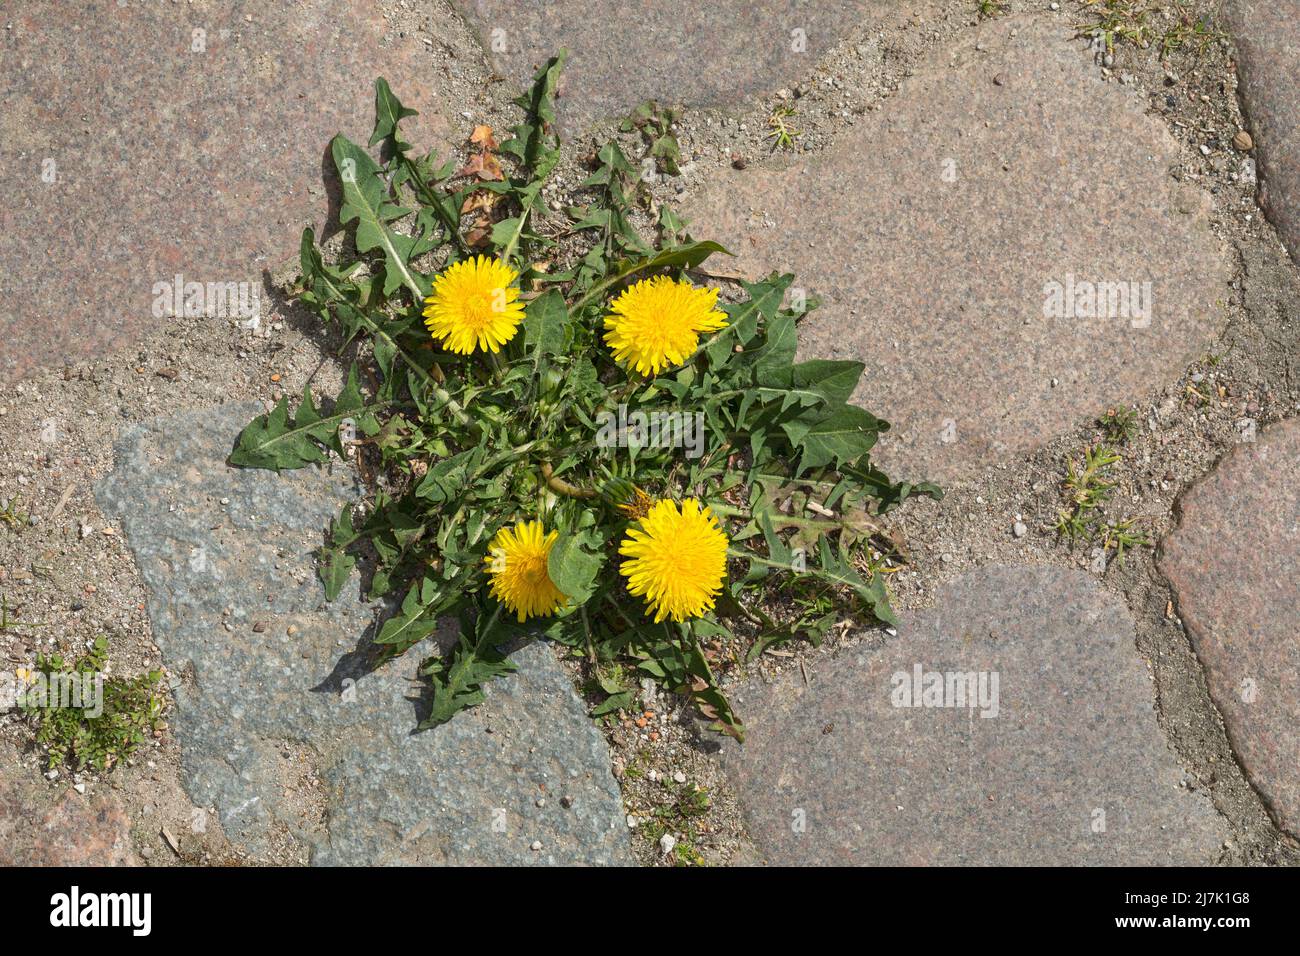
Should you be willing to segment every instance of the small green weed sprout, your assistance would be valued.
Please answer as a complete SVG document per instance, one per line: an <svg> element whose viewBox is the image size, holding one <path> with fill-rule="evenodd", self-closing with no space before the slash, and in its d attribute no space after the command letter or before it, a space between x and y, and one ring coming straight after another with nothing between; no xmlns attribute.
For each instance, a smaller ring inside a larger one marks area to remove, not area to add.
<svg viewBox="0 0 1300 956"><path fill-rule="evenodd" d="M21 709L37 726L36 742L47 749L49 770L70 762L78 771L90 767L103 771L111 768L119 760L130 757L160 726L166 703L159 689L162 673L156 670L136 677L104 677L108 661L106 639L97 636L89 652L75 662L68 662L58 655L39 655L34 670L19 672L27 686L22 690Z"/></svg>

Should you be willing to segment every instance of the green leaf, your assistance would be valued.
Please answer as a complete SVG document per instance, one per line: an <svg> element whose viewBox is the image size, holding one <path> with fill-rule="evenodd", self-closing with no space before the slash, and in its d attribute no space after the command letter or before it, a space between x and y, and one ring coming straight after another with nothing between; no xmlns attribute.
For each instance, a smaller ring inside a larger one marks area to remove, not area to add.
<svg viewBox="0 0 1300 956"><path fill-rule="evenodd" d="M480 609L476 618L471 620L468 615L462 615L460 640L451 660L436 658L427 664L423 672L430 677L433 689L433 700L430 714L417 727L422 731L447 722L461 710L475 706L485 700L482 685L494 678L515 671L515 666L500 648L512 635L502 613L502 606L497 604L489 614Z"/></svg>
<svg viewBox="0 0 1300 956"><path fill-rule="evenodd" d="M822 397L828 404L846 403L852 395L865 368L864 364L855 361L812 360L794 365L790 371L790 387L796 389L806 389Z"/></svg>
<svg viewBox="0 0 1300 956"><path fill-rule="evenodd" d="M388 646L394 655L401 654L434 632L437 625L437 617L432 607L421 599L425 582L415 581L410 587L403 601L400 611L385 621L379 633L375 639L375 643Z"/></svg>
<svg viewBox="0 0 1300 956"><path fill-rule="evenodd" d="M299 299L327 322L337 321L343 325L345 335L344 344L349 342L366 327L366 319L359 309L370 288L369 279L363 285L350 278L362 263L355 262L333 267L325 262L316 244L313 230L309 227L303 230L300 242L300 266L301 274Z"/></svg>
<svg viewBox="0 0 1300 956"><path fill-rule="evenodd" d="M891 607L881 574L873 575L869 581L864 580L842 551L833 551L827 539L823 537L819 541L819 564L808 568L808 572L830 583L850 589L855 595L880 621L896 627L899 620Z"/></svg>
<svg viewBox="0 0 1300 956"><path fill-rule="evenodd" d="M380 77L375 80L376 95L375 102L375 121L374 130L369 141L370 147L390 137L397 149L402 150L409 148L409 144L401 140L398 133L398 124L401 119L419 115L416 110L404 107L392 91L386 79Z"/></svg>
<svg viewBox="0 0 1300 956"><path fill-rule="evenodd" d="M664 250L652 256L627 265L617 274L620 279L637 272L651 271L663 268L695 268L715 253L732 254L721 244L711 241L699 241L687 243Z"/></svg>
<svg viewBox="0 0 1300 956"><path fill-rule="evenodd" d="M756 380L759 385L781 387L789 385L791 377L791 365L797 352L797 333L794 319L787 315L778 315L767 322L767 331L763 346L751 353L747 353L746 358L754 367Z"/></svg>
<svg viewBox="0 0 1300 956"><path fill-rule="evenodd" d="M595 299L605 289L637 273L675 267L695 268L716 252L732 255L724 246L712 241L686 243L660 252L653 256L634 260L623 260L616 264L611 273L591 287L578 304L578 308Z"/></svg>
<svg viewBox="0 0 1300 956"><path fill-rule="evenodd" d="M345 551L330 548L322 550L318 568L318 574L325 588L326 600L332 602L337 598L356 565L356 559Z"/></svg>
<svg viewBox="0 0 1300 956"><path fill-rule="evenodd" d="M595 680L596 686L608 696L606 700L597 705L591 712L591 717L598 717L621 710L630 710L634 703L636 695L635 688L627 686L621 681L612 676L598 675Z"/></svg>
<svg viewBox="0 0 1300 956"><path fill-rule="evenodd" d="M570 606L578 606L584 604L595 589L595 579L606 561L602 553L593 553L590 549L598 545L594 535L584 531L574 532L561 532L550 552L548 560L548 574L557 588L568 597Z"/></svg>
<svg viewBox="0 0 1300 956"><path fill-rule="evenodd" d="M331 545L321 549L318 561L318 575L325 588L327 602L335 601L356 565L356 559L345 550L358 538L352 522L351 505L344 505L339 516L334 522L331 533Z"/></svg>
<svg viewBox="0 0 1300 956"><path fill-rule="evenodd" d="M378 166L366 151L340 134L331 141L331 153L342 184L343 202L340 214L340 223L346 225L355 220L355 245L360 252L381 251L385 260L384 294L389 295L400 285L405 285L419 303L429 292L427 281L410 267L410 261L430 248L432 244L421 237L404 236L389 228L387 223L410 214L410 210L392 202Z"/></svg>
<svg viewBox="0 0 1300 956"><path fill-rule="evenodd" d="M593 717L599 717L622 710L630 710L635 700L635 691L622 691L606 698L606 700L595 706L589 714Z"/></svg>
<svg viewBox="0 0 1300 956"><path fill-rule="evenodd" d="M733 351L734 340L746 347L758 333L759 317L771 322L779 309L787 289L795 277L791 273L779 276L774 275L763 281L755 284L741 283L751 298L743 302L722 305L723 310L728 316L728 326L716 335L706 349L711 365L722 368Z"/></svg>
<svg viewBox="0 0 1300 956"><path fill-rule="evenodd" d="M770 513L765 510L755 510L754 517L762 532L768 551L769 562L790 570L794 568L794 552L774 530Z"/></svg>
<svg viewBox="0 0 1300 956"><path fill-rule="evenodd" d="M902 481L893 483L884 472L869 464L844 469L844 474L860 484L874 497L878 499L877 511L882 515L910 497L921 495L927 496L935 500L941 500L944 495L943 488L933 483L924 481L916 483Z"/></svg>
<svg viewBox="0 0 1300 956"><path fill-rule="evenodd" d="M832 464L838 466L856 461L874 446L883 423L860 407L845 404L826 412L822 408L812 409L793 421L782 425L793 445L801 449L798 471L802 473L810 469Z"/></svg>
<svg viewBox="0 0 1300 956"><path fill-rule="evenodd" d="M558 160L559 152L553 136L548 132L556 123L555 104L555 93L568 51L562 49L557 56L550 58L535 76L530 91L513 101L527 112L528 121L515 126L513 138L501 144L500 150L514 155L530 170L533 179L544 178Z"/></svg>
<svg viewBox="0 0 1300 956"><path fill-rule="evenodd" d="M666 134L657 138L652 145L650 153L655 158L663 161L663 168L671 175L675 176L679 174L678 162L680 158L680 151L677 138L670 134Z"/></svg>
<svg viewBox="0 0 1300 956"><path fill-rule="evenodd" d="M535 367L543 356L561 354L565 346L569 315L563 296L553 288L527 303L524 320L525 346L532 355Z"/></svg>
<svg viewBox="0 0 1300 956"><path fill-rule="evenodd" d="M342 454L344 450L339 435L339 426L346 420L355 420L364 403L360 394L356 369L354 364L349 371L347 383L331 415L323 417L314 405L309 386L305 387L301 404L291 420L287 398L283 398L271 412L257 418L241 432L236 448L227 461L234 466L264 468L278 471L297 468L326 460L327 456L321 445Z"/></svg>
<svg viewBox="0 0 1300 956"><path fill-rule="evenodd" d="M440 460L432 465L416 489L416 496L435 504L443 504L460 499L478 471L483 458L483 446L476 447Z"/></svg>

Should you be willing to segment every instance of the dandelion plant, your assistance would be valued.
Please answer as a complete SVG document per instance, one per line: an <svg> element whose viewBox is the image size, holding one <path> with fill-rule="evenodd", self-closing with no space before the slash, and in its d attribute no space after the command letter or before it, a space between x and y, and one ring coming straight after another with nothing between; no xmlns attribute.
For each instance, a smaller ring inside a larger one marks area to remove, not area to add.
<svg viewBox="0 0 1300 956"><path fill-rule="evenodd" d="M399 122L411 115L381 77L376 83L376 122L370 143L384 160L339 135L330 146L342 189L341 219L353 242L328 257L309 228L303 235L296 298L343 333L354 360L342 392L322 409L308 390L295 410L286 398L243 430L230 463L281 470L323 462L333 454L357 461L370 484L364 499L342 508L319 555L319 573L331 601L364 561L369 597L395 599L375 638L387 656L405 653L431 634L440 618L456 613L461 623L458 647L423 662L433 701L421 728L436 726L483 699L484 684L512 669L506 648L539 636L567 646L595 666L638 671L689 697L716 729L743 739L743 724L715 677L719 650L743 623L758 648L770 646L787 626L764 607L771 595L817 582L818 618L824 625L834 607L867 620L894 621L876 549L890 549L879 517L914 494L940 495L934 485L891 481L869 458L887 423L850 401L864 368L858 361L796 360L797 325L816 303L790 291L788 273L723 289L700 283L697 268L724 247L691 239L670 209L661 210L654 242L631 226L638 173L615 141L598 150L581 192L591 201L557 216L540 205L541 189L561 158L553 105L563 55L549 61L517 104L525 116L499 148L485 126L475 130L479 161L461 170L406 143Z"/></svg>

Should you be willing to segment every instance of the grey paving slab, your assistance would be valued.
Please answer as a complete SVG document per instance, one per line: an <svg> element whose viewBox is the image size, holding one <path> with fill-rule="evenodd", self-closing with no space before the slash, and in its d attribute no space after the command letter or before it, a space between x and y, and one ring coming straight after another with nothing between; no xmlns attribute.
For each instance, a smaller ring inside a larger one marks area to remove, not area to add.
<svg viewBox="0 0 1300 956"><path fill-rule="evenodd" d="M726 172L684 206L695 236L723 241L739 258L710 260L709 268L756 277L774 270L795 272L797 287L824 304L800 330L804 356L859 359L868 367L857 398L896 427L880 444L879 460L904 476L955 480L1019 455L1114 404L1139 400L1201 353L1223 319L1219 304L1229 273L1223 250L1208 224L1209 197L1175 183L1166 173L1179 147L1131 90L1104 82L1061 16L1024 16L988 21L916 71L882 107L856 124L826 151L780 167L777 160Z"/></svg>
<svg viewBox="0 0 1300 956"><path fill-rule="evenodd" d="M904 15L897 0L847 0L833 4L811 0L716 0L707 4L681 0L631 0L624 2L577 0L453 0L475 28L495 68L518 83L529 79L540 65L564 47L571 55L561 87L560 120L571 132L602 117L623 116L650 98L671 105L731 107L809 75L822 54L853 30Z"/></svg>
<svg viewBox="0 0 1300 956"><path fill-rule="evenodd" d="M412 734L418 720L416 667L433 649L422 645L376 670L371 662L370 615L354 579L338 602L325 604L310 553L320 544L328 519L353 492L347 467L284 474L232 469L223 463L240 429L260 409L254 403L189 412L131 427L116 444L116 469L95 488L104 510L119 519L146 583L152 627L167 666L179 679L173 728L182 750L183 785L198 806L215 806L227 836L257 854L288 841L311 847L311 861L321 864L616 864L630 861L622 807L605 743L549 647L533 645L515 653L519 672L489 687L487 703L430 732Z"/></svg>
<svg viewBox="0 0 1300 956"><path fill-rule="evenodd" d="M35 364L80 360L129 343L156 322L157 284L251 282L260 291L262 271L295 252L303 225L321 226L329 205L321 184L327 141L340 130L364 142L372 126L375 77L383 73L407 103L423 113L407 134L416 144L435 145L448 127L440 116L430 54L414 35L384 45L385 25L378 6L323 0L276 4L238 0L221 4L122 3L64 0L58 4L6 4L0 30L0 280L0 382L11 380Z"/></svg>
<svg viewBox="0 0 1300 956"><path fill-rule="evenodd" d="M1086 573L1049 567L1014 566L973 571L940 588L934 609L906 614L895 636L880 650L846 650L813 663L807 685L797 671L769 685L756 679L735 690L748 727L746 744L725 749L724 762L739 791L756 842L771 863L802 865L1151 865L1212 863L1223 838L1222 822L1206 796L1180 787L1182 774L1158 727L1148 670L1135 649L1133 623L1121 601L1105 591Z"/></svg>
<svg viewBox="0 0 1300 956"><path fill-rule="evenodd" d="M1270 220L1276 225L1293 258L1300 263L1300 0L1229 0L1224 9L1238 53L1238 72L1242 99L1258 153L1261 177L1259 199Z"/></svg>
<svg viewBox="0 0 1300 956"><path fill-rule="evenodd" d="M1179 526L1162 542L1159 565L1175 591L1178 611L1206 672L1211 696L1223 717L1232 746L1253 785L1261 793L1280 825L1300 836L1300 474L1300 423L1290 420L1261 431L1256 441L1239 444L1208 476L1179 499Z"/></svg>

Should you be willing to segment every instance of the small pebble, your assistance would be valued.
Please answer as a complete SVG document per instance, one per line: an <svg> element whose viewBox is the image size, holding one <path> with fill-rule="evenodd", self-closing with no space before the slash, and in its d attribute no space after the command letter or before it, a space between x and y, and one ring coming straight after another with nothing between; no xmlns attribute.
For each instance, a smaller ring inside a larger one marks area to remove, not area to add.
<svg viewBox="0 0 1300 956"><path fill-rule="evenodd" d="M680 771L673 772L673 780L679 784L683 784L686 782L687 778L684 772Z"/></svg>
<svg viewBox="0 0 1300 956"><path fill-rule="evenodd" d="M672 852L676 845L677 841L675 837L670 834L665 834L660 838L659 847L661 855L666 856Z"/></svg>
<svg viewBox="0 0 1300 956"><path fill-rule="evenodd" d="M542 850L542 844L540 840L535 840L530 844L530 849L535 852Z"/></svg>
<svg viewBox="0 0 1300 956"><path fill-rule="evenodd" d="M1022 521L1016 521L1013 526L1013 533L1016 538L1020 538L1025 536L1027 532L1027 527Z"/></svg>
<svg viewBox="0 0 1300 956"><path fill-rule="evenodd" d="M1235 148L1243 152L1248 151L1253 148L1253 140L1249 133L1243 130L1237 133L1233 138L1232 142Z"/></svg>

